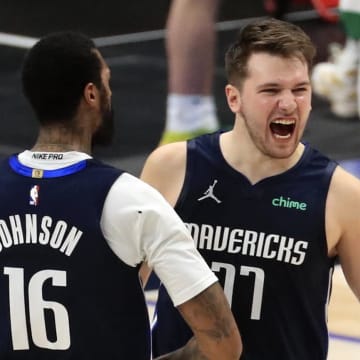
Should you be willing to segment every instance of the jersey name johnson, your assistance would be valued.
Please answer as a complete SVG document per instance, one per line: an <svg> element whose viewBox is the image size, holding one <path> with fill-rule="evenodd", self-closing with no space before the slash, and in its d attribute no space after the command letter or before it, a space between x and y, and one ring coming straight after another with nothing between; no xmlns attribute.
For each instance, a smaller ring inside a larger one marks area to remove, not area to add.
<svg viewBox="0 0 360 360"><path fill-rule="evenodd" d="M62 220L56 220L49 216L39 216L36 214L26 214L22 216L18 214L9 216L7 219L0 219L0 252L13 246L28 244L37 244L50 246L51 248L56 249L67 256L71 255L78 243L83 233L84 232Z"/></svg>

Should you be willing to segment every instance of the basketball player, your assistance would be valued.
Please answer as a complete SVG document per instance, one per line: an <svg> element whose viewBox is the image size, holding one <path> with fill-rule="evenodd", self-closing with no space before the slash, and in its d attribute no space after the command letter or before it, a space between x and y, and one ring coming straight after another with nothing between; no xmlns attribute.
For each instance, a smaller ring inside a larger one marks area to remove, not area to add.
<svg viewBox="0 0 360 360"><path fill-rule="evenodd" d="M315 50L308 36L298 26L278 20L266 19L253 22L244 27L226 54L226 68L228 83L225 88L228 105L235 117L233 130L204 135L189 141L164 145L155 150L146 161L141 178L157 188L175 208L191 232L197 248L220 279L241 332L244 347L242 359L260 360L269 359L284 360L327 359L328 339L326 311L328 305L335 259L338 257L350 287L360 301L360 182L328 158L301 140L311 109L311 97L310 72ZM156 356L185 344L192 334L173 307L164 287L160 286L153 331L153 349Z"/></svg>
<svg viewBox="0 0 360 360"><path fill-rule="evenodd" d="M238 359L241 351L241 339L223 291L216 278L198 253L184 225L170 206L155 190L128 174L93 159L90 154L94 144L108 143L112 133L113 121L109 81L110 71L103 58L90 39L78 33L62 32L43 37L29 52L23 66L22 77L24 92L39 120L40 128L37 140L32 149L12 156L0 164L0 358L9 360L88 359L125 359L150 360L151 354L149 321L146 304L138 273L140 264L146 259L167 288L175 305L196 335L186 346L173 354L166 355L162 359Z"/></svg>

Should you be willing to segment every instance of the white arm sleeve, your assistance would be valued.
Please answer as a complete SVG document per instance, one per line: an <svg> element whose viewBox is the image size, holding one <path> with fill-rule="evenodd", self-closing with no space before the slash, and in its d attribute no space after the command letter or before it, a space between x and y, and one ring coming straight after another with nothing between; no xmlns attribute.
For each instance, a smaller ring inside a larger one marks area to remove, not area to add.
<svg viewBox="0 0 360 360"><path fill-rule="evenodd" d="M154 271L166 288L175 306L179 305L189 300L217 281L217 277L212 272L196 249L193 241L184 224L173 209L158 191L143 182L130 174L123 173L111 187L105 202L101 220L101 227L110 247L121 260L130 266L135 266L145 260Z"/></svg>

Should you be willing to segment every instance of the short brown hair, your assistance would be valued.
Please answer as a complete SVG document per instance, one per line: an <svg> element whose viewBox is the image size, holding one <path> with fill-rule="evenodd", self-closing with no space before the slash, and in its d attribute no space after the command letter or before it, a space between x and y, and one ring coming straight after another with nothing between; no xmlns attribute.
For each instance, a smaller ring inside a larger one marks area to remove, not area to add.
<svg viewBox="0 0 360 360"><path fill-rule="evenodd" d="M288 22L271 18L254 21L248 24L240 31L236 40L229 48L225 56L225 67L227 78L229 83L236 86L241 86L247 75L247 63L250 56L254 53L263 52L287 58L295 57L307 63L310 72L316 51L315 46L305 32L300 27Z"/></svg>

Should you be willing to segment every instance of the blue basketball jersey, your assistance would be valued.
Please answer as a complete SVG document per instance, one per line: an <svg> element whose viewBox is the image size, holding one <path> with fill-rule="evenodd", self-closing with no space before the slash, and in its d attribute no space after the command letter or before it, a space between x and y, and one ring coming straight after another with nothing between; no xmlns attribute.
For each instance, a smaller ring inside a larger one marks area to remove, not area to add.
<svg viewBox="0 0 360 360"><path fill-rule="evenodd" d="M326 311L335 259L328 257L325 230L325 205L332 174L337 164L307 145L301 158L295 166L281 174L264 179L252 185L246 177L228 165L221 153L218 133L199 137L188 142L187 149L187 166L184 184L175 209L189 228L199 251L219 278L230 304L242 336L244 347L242 359L255 360L273 359L280 360L326 360L328 340ZM184 345L191 336L191 332L171 303L165 289L161 285L156 310L157 319L153 328L153 355L162 354Z"/></svg>
<svg viewBox="0 0 360 360"><path fill-rule="evenodd" d="M148 317L145 299L138 277L138 268L126 265L112 252L101 231L100 220L105 199L112 184L123 172L91 159L57 170L39 170L30 168L19 163L16 155L0 164L0 359L13 360L36 360L129 359L150 360L150 343Z"/></svg>

